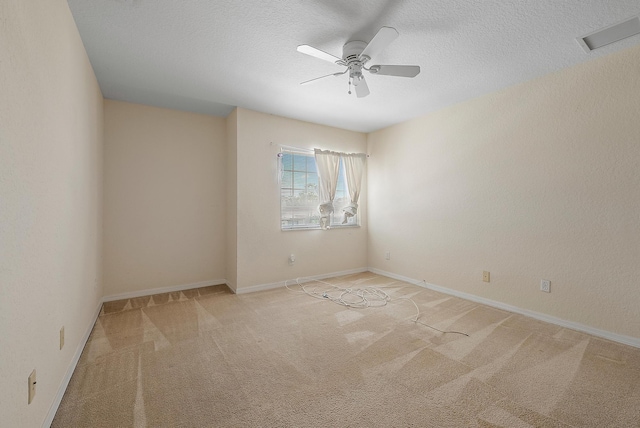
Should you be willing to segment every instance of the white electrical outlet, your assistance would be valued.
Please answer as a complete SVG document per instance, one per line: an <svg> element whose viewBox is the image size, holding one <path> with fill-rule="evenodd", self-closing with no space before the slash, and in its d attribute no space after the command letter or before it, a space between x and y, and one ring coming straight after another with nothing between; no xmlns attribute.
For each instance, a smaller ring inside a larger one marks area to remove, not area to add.
<svg viewBox="0 0 640 428"><path fill-rule="evenodd" d="M550 293L550 287L551 281L543 279L540 282L540 290L544 292Z"/></svg>
<svg viewBox="0 0 640 428"><path fill-rule="evenodd" d="M59 343L60 341L59 348L61 350L62 350L64 346L65 337L65 333L64 326L62 326L62 327L60 330Z"/></svg>
<svg viewBox="0 0 640 428"><path fill-rule="evenodd" d="M488 271L483 271L483 281L489 283L490 281L490 272Z"/></svg>
<svg viewBox="0 0 640 428"><path fill-rule="evenodd" d="M390 251L386 251L385 254L385 258L386 260L390 260Z"/></svg>
<svg viewBox="0 0 640 428"><path fill-rule="evenodd" d="M295 256L294 254L290 254L289 259L288 257L288 262L291 266L292 265L295 263Z"/></svg>

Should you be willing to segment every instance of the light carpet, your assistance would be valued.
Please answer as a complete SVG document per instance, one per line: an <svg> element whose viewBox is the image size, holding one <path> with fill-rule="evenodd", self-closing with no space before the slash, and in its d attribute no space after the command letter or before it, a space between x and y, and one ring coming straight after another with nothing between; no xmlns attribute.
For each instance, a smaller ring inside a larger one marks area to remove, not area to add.
<svg viewBox="0 0 640 428"><path fill-rule="evenodd" d="M235 296L223 285L106 303L94 327L53 422L52 427L523 427L640 427L640 350L368 272L325 280L345 288L380 287L393 301L380 308L354 309L284 289ZM420 308L420 321L442 330L456 330L470 335L444 334L413 321L417 308L402 296L411 298Z"/></svg>

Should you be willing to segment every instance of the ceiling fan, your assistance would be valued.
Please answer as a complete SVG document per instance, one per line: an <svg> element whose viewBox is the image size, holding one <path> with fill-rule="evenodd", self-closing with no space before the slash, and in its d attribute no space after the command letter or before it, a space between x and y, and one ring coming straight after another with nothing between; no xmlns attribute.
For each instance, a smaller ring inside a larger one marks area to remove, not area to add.
<svg viewBox="0 0 640 428"><path fill-rule="evenodd" d="M331 76L340 76L348 73L349 81L349 94L351 94L351 84L353 84L358 98L366 97L370 92L362 70L372 74L396 76L413 78L420 73L420 67L413 65L377 65L365 66L369 61L387 47L399 34L395 28L389 27L382 27L368 44L361 41L349 41L343 47L342 59L333 55L308 45L298 45L297 51L338 65L347 67L344 71L330 74L302 82L303 85Z"/></svg>

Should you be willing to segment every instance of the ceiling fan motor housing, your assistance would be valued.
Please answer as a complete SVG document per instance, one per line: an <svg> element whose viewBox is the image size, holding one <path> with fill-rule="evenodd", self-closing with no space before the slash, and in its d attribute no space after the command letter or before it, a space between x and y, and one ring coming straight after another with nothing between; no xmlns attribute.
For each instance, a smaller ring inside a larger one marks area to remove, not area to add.
<svg viewBox="0 0 640 428"><path fill-rule="evenodd" d="M357 41L349 41L343 47L343 53L342 57L349 69L349 76L353 81L356 86L362 78L362 67L369 59L369 57L360 55L367 45L367 42Z"/></svg>
<svg viewBox="0 0 640 428"><path fill-rule="evenodd" d="M360 55L367 46L367 42L357 41L351 41L346 43L343 47L343 53L342 57L348 66L352 62L359 62L364 63L363 59L369 60L369 58L365 56L360 59Z"/></svg>

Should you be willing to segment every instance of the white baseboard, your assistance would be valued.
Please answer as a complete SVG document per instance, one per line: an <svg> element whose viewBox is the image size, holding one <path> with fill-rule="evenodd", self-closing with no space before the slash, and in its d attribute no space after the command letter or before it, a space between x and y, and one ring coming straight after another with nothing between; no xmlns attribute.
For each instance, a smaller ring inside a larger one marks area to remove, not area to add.
<svg viewBox="0 0 640 428"><path fill-rule="evenodd" d="M42 425L43 428L49 428L53 420L82 353L102 308L103 303L106 302L132 298L163 293L180 291L190 289L223 284L227 282L223 279L219 279L181 285L157 288L118 294L103 297L100 301L90 324L86 330L77 348L73 358L63 379L46 417Z"/></svg>
<svg viewBox="0 0 640 428"><path fill-rule="evenodd" d="M289 280L243 287L236 289L231 289L237 294L243 294L274 289L284 287L286 282L288 284L292 284L296 279L289 279ZM300 283L329 278L339 276L367 272L369 268L358 268L356 269L348 270L324 274L297 278Z"/></svg>
<svg viewBox="0 0 640 428"><path fill-rule="evenodd" d="M424 281L406 277L374 268L368 268L370 272L413 284L446 294L500 309L519 314L563 327L575 330L620 343L638 348L640 348L640 338L623 335L599 329L571 321L566 320L542 313L521 308L504 303L488 299L467 293L428 283Z"/></svg>
<svg viewBox="0 0 640 428"><path fill-rule="evenodd" d="M234 294L238 294L236 292L237 287L236 284L228 280L227 280L226 284L229 288Z"/></svg>
<svg viewBox="0 0 640 428"><path fill-rule="evenodd" d="M64 377L60 385L45 419L42 425L43 428L49 428L52 423L63 397L72 376L82 353L102 308L103 301L101 299L98 304L91 322L88 326L76 349L75 353Z"/></svg>
<svg viewBox="0 0 640 428"><path fill-rule="evenodd" d="M194 283L172 286L149 289L142 290L111 295L103 297L102 301L107 302L127 299L171 292L181 291L189 289L225 284L227 280L223 279L217 279L215 280L211 280Z"/></svg>

